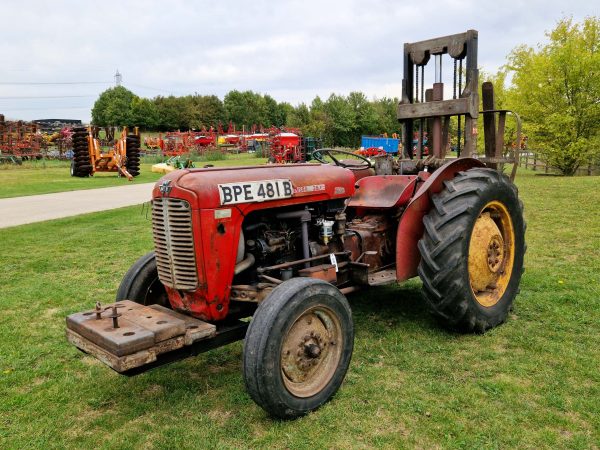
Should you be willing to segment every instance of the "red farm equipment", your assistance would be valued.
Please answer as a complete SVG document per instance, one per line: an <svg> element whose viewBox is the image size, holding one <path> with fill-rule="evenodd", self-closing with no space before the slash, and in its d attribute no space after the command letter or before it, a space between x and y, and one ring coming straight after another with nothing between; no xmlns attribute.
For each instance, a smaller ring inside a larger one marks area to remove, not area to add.
<svg viewBox="0 0 600 450"><path fill-rule="evenodd" d="M19 164L25 160L33 160L42 158L48 145L46 140L39 130L38 125L34 123L19 121L6 121L3 115L0 115L0 161L5 162L11 162Z"/></svg>
<svg viewBox="0 0 600 450"><path fill-rule="evenodd" d="M167 132L164 137L159 135L158 144L163 155L171 157L185 155L194 151L201 154L209 148L216 148L217 139L217 135L212 129L208 131L197 132L193 131L182 132L180 131L172 132Z"/></svg>
<svg viewBox="0 0 600 450"><path fill-rule="evenodd" d="M159 144L162 154L170 157L188 154L195 149L194 135L190 132L167 132L162 140L160 140Z"/></svg>
<svg viewBox="0 0 600 450"><path fill-rule="evenodd" d="M99 136L100 129L96 127L87 128L83 127L75 127L71 137L73 145L73 159L71 163L71 176L78 177L85 177L92 176L98 172L114 172L131 180L140 174L140 138L137 126L131 134L126 127L122 130L120 138L114 141L114 128L106 128L103 140Z"/></svg>
<svg viewBox="0 0 600 450"><path fill-rule="evenodd" d="M269 162L278 164L285 163L291 163L306 162L306 156L302 150L302 139L300 131L297 129L283 129L281 130L276 128L269 133L269 143L270 151Z"/></svg>
<svg viewBox="0 0 600 450"><path fill-rule="evenodd" d="M424 301L446 327L467 332L483 332L504 322L517 294L523 268L525 224L516 188L509 178L488 165L516 162L499 156L491 145L482 159L476 158L473 130L478 116L476 48L477 32L471 30L466 33L405 45L403 95L397 112L406 136L411 136L416 122L432 121L432 157L413 160L411 140L404 140L408 156L399 160L392 156L378 157L376 163L352 153L321 149L312 153L321 164L275 164L259 166L189 169L171 172L156 183L152 192L152 226L155 250L137 260L121 281L115 302L68 316L66 335L71 343L122 373L131 375L244 338L243 375L249 395L272 416L287 418L299 417L327 402L340 387L348 369L354 345L354 327L347 295L358 290L401 282L419 275L423 283ZM448 55L461 64L466 59L466 86L457 99L420 102L415 97L414 72L422 70L430 56ZM459 158L444 160L444 122L457 113L467 122L464 152ZM496 144L502 141L503 131L501 124L496 128L485 126ZM491 108L483 112L485 118L508 113Z"/></svg>
<svg viewBox="0 0 600 450"><path fill-rule="evenodd" d="M158 136L154 137L150 137L148 136L144 138L144 145L146 149L152 152L155 152L161 149L161 146L162 136L160 133Z"/></svg>
<svg viewBox="0 0 600 450"><path fill-rule="evenodd" d="M216 147L217 136L215 131L214 131L211 126L210 130L203 129L203 130L195 135L194 140L196 147L200 150L205 149L208 147Z"/></svg>
<svg viewBox="0 0 600 450"><path fill-rule="evenodd" d="M385 150L378 148L374 147L370 147L368 148L360 149L355 151L354 153L358 155L370 158L372 157L379 156L384 156L387 154Z"/></svg>

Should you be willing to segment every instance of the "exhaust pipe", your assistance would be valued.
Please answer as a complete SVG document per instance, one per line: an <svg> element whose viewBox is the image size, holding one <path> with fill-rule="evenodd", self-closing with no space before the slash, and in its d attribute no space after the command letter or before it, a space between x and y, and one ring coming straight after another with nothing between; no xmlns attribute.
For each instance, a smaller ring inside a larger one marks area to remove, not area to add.
<svg viewBox="0 0 600 450"><path fill-rule="evenodd" d="M247 254L245 259L235 265L234 274L236 275L251 267L255 262L255 258L253 254L249 253L250 254Z"/></svg>

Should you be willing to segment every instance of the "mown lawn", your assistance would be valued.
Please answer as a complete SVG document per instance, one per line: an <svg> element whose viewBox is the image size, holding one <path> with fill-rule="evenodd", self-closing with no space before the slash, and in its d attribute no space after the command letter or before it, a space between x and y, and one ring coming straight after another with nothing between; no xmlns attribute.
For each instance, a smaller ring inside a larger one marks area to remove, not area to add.
<svg viewBox="0 0 600 450"><path fill-rule="evenodd" d="M355 351L347 379L334 399L319 410L294 422L272 421L246 394L241 375L241 342L131 378L124 378L67 344L64 338L64 316L93 305L96 300L111 301L123 273L137 257L151 249L150 224L136 207L0 230L0 306L0 448L152 448L205 447L346 448L350 447L419 448L599 448L600 439L600 179L591 177L570 178L542 177L523 171L517 181L526 207L528 250L522 288L508 323L483 335L459 335L443 331L423 308L417 280L400 286L381 288L350 297L357 331Z"/></svg>
<svg viewBox="0 0 600 450"><path fill-rule="evenodd" d="M97 173L92 177L86 178L70 177L69 161L39 161L25 162L23 166L5 165L0 166L0 198L51 193L83 189L89 189L113 186L126 185L130 183L142 183L153 182L160 178L161 174L151 172L152 163L157 158L148 158L149 163L144 163L145 159L142 157L141 174L131 182L123 178L118 177L116 173ZM257 158L253 155L245 154L234 155L230 154L225 160L196 162L196 167L201 167L206 164L212 164L216 166L224 166L258 164L266 162L265 158Z"/></svg>

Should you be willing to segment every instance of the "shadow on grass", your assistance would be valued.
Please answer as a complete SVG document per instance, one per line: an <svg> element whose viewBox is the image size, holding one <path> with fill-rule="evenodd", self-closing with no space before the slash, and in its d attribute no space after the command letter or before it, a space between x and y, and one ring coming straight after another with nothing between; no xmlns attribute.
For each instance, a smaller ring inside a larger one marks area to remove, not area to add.
<svg viewBox="0 0 600 450"><path fill-rule="evenodd" d="M353 313L356 329L374 330L382 327L388 330L391 325L395 328L407 327L413 330L423 330L440 329L440 325L430 313L421 292L420 282L410 281L404 284L370 288L349 296L349 300Z"/></svg>

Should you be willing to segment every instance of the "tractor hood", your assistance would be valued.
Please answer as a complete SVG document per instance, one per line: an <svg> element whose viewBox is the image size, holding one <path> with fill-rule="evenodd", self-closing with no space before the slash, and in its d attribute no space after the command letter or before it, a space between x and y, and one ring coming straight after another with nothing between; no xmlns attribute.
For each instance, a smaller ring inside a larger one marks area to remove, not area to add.
<svg viewBox="0 0 600 450"><path fill-rule="evenodd" d="M153 191L153 198L162 197L184 198L189 201L193 209L219 208L231 205L243 210L268 208L278 206L283 203L287 205L349 197L354 193L355 175L349 170L337 166L321 164L283 164L222 168L208 168L176 170L161 178L156 184Z"/></svg>

